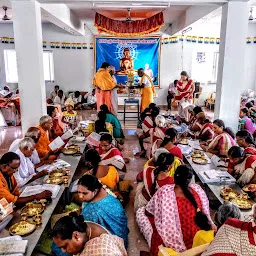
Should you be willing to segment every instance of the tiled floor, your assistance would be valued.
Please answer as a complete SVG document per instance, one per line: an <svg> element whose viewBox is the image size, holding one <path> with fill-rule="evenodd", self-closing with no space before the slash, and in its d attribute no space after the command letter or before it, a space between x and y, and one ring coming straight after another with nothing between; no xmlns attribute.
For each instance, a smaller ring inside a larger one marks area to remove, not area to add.
<svg viewBox="0 0 256 256"><path fill-rule="evenodd" d="M129 121L126 121L125 126L122 121L122 123L126 137L123 154L125 158L126 157L130 158L130 162L127 166L127 173L125 177L126 180L131 180L134 188L132 192L131 191L130 201L126 208L126 212L129 220L129 230L130 228L128 255L131 256L138 256L140 251L148 251L148 247L145 240L140 233L136 224L133 205L135 192L136 184L135 180L137 175L142 169L146 159L135 158L133 152L137 150L139 146L138 141L135 135L135 132L137 124L137 119L129 119ZM8 149L13 140L21 137L21 127L7 127L9 128L0 130L0 156L9 150ZM88 119L91 115L96 113L96 111L79 111L79 119L84 120ZM118 113L118 118L123 121L123 115ZM214 113L210 112L206 114L208 114L212 118ZM134 116L133 114L130 115Z"/></svg>

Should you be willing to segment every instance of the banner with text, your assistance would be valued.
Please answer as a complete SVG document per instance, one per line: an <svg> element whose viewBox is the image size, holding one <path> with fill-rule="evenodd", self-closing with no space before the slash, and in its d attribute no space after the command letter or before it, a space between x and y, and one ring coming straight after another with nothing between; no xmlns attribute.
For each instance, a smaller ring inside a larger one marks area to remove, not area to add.
<svg viewBox="0 0 256 256"><path fill-rule="evenodd" d="M115 77L118 83L126 84L124 83L128 80L126 75L128 71L134 71L135 75L135 81L138 81L137 70L140 68L144 68L146 73L151 77L153 82L154 82L155 86L159 86L160 68L160 37L140 38L125 38L95 37L95 60L96 70L98 70L103 62L107 62L111 65L115 67L116 71Z"/></svg>

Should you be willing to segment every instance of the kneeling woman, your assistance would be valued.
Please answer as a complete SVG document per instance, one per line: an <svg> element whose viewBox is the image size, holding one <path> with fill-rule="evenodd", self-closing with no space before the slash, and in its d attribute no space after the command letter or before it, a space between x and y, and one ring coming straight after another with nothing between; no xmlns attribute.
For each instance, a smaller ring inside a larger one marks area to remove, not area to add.
<svg viewBox="0 0 256 256"><path fill-rule="evenodd" d="M229 173L235 177L239 185L243 186L247 184L256 184L256 175L255 171L256 165L256 155L246 155L243 150L243 149L237 146L232 146L228 152L229 162L229 167L233 165L233 168L229 168Z"/></svg>
<svg viewBox="0 0 256 256"><path fill-rule="evenodd" d="M67 253L71 255L78 255L83 256L87 255L94 256L127 256L127 253L124 247L124 244L122 239L116 236L109 234L108 231L101 226L95 223L89 222L84 222L83 216L66 216L60 219L55 225L51 234L51 236L54 242L62 251Z"/></svg>
<svg viewBox="0 0 256 256"><path fill-rule="evenodd" d="M181 252L192 247L194 235L200 230L204 230L217 229L211 220L208 199L202 188L196 184L190 184L193 174L192 169L184 165L180 165L177 169L174 175L174 179L175 185L168 185L164 186L157 191L147 205L147 206L139 209L136 214L136 219L140 229L147 241L150 247L150 255L154 256L158 254L158 246L162 244L178 252Z"/></svg>
<svg viewBox="0 0 256 256"><path fill-rule="evenodd" d="M97 178L91 175L84 175L79 179L78 184L78 193L81 200L83 202L82 207L82 214L85 220L90 221L97 223L101 225L108 230L111 234L116 235L123 238L126 248L128 244L128 236L129 230L127 224L127 217L123 208L119 200L114 197L106 192Z"/></svg>

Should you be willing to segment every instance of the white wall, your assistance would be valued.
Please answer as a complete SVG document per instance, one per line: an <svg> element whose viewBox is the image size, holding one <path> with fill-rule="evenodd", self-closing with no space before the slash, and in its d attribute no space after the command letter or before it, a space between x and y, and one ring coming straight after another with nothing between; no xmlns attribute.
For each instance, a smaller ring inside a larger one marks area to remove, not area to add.
<svg viewBox="0 0 256 256"><path fill-rule="evenodd" d="M48 92L52 90L54 84L58 84L66 92L71 90L90 91L92 78L94 73L94 51L89 49L85 50L75 50L51 49L49 45L50 41L61 42L65 41L70 42L87 42L88 44L93 41L92 35L82 36L73 36L52 24L43 24L43 40L47 41L49 49L53 51L54 57L55 83L46 85L46 91ZM218 45L192 43L184 41L182 50L182 43L162 45L161 54L160 79L161 89L158 90L158 96L155 100L156 104L165 105L166 101L168 86L173 80L179 78L180 71L185 70L190 74L193 74L192 65L195 61L195 54L199 51L206 52L211 60L213 52L218 52ZM250 89L256 89L255 73L256 67L256 44L252 43L247 46L245 59L246 77L244 78L243 91ZM218 23L210 24L198 23L192 26L193 29L187 34L199 36L219 37L220 31L220 26ZM5 84L5 77L3 53L3 49L13 49L14 45L0 43L0 88ZM12 24L0 24L1 36L13 37L13 31ZM256 24L249 24L248 36L252 37L256 36ZM204 88L206 97L214 90L214 86L208 86ZM14 89L17 85L9 85ZM182 52L183 50L183 62L182 59ZM210 69L210 63L207 68Z"/></svg>
<svg viewBox="0 0 256 256"><path fill-rule="evenodd" d="M84 36L75 36L71 35L63 30L52 24L48 23L43 25L43 40L47 41L47 49L52 50L54 58L54 62L55 82L46 84L46 89L47 93L52 90L53 86L57 84L66 92L73 90L87 91L91 91L92 87L91 84L94 71L94 51L89 49L74 50L70 49L51 49L49 44L51 41L56 42L61 41L59 42L68 41L66 42L82 43L87 42L88 46L90 42L93 42L93 37L90 35ZM3 50L6 49L14 49L14 45L0 43L0 87L2 87L5 83L4 57ZM0 29L2 37L3 36L13 37L13 28L12 24L0 24ZM16 88L18 84L8 84L12 88Z"/></svg>

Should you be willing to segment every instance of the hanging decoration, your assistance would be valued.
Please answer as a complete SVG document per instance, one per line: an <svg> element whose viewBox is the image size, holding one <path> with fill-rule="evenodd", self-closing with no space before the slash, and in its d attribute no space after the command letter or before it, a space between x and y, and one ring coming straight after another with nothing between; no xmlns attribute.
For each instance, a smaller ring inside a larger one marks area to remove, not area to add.
<svg viewBox="0 0 256 256"><path fill-rule="evenodd" d="M205 37L204 39L204 43L207 44L209 44L210 38L209 37Z"/></svg>
<svg viewBox="0 0 256 256"><path fill-rule="evenodd" d="M252 38L248 37L246 39L247 44L250 44L251 43L251 39Z"/></svg>
<svg viewBox="0 0 256 256"><path fill-rule="evenodd" d="M83 49L87 49L87 43L83 43Z"/></svg>
<svg viewBox="0 0 256 256"><path fill-rule="evenodd" d="M100 34L104 32L112 35L119 36L140 36L159 31L160 29L164 24L164 17L162 12L159 13L149 18L141 20L125 20L127 21L114 20L106 17L98 13L95 14L95 24L94 24Z"/></svg>
<svg viewBox="0 0 256 256"><path fill-rule="evenodd" d="M91 49L95 48L92 46L95 44L91 43L90 44L90 49Z"/></svg>
<svg viewBox="0 0 256 256"><path fill-rule="evenodd" d="M215 39L216 38L212 37L210 39L210 44L214 44L215 43Z"/></svg>
<svg viewBox="0 0 256 256"><path fill-rule="evenodd" d="M14 38L9 38L9 40L10 44L14 44Z"/></svg>
<svg viewBox="0 0 256 256"><path fill-rule="evenodd" d="M191 36L187 36L186 39L187 42L191 42L192 38Z"/></svg>

